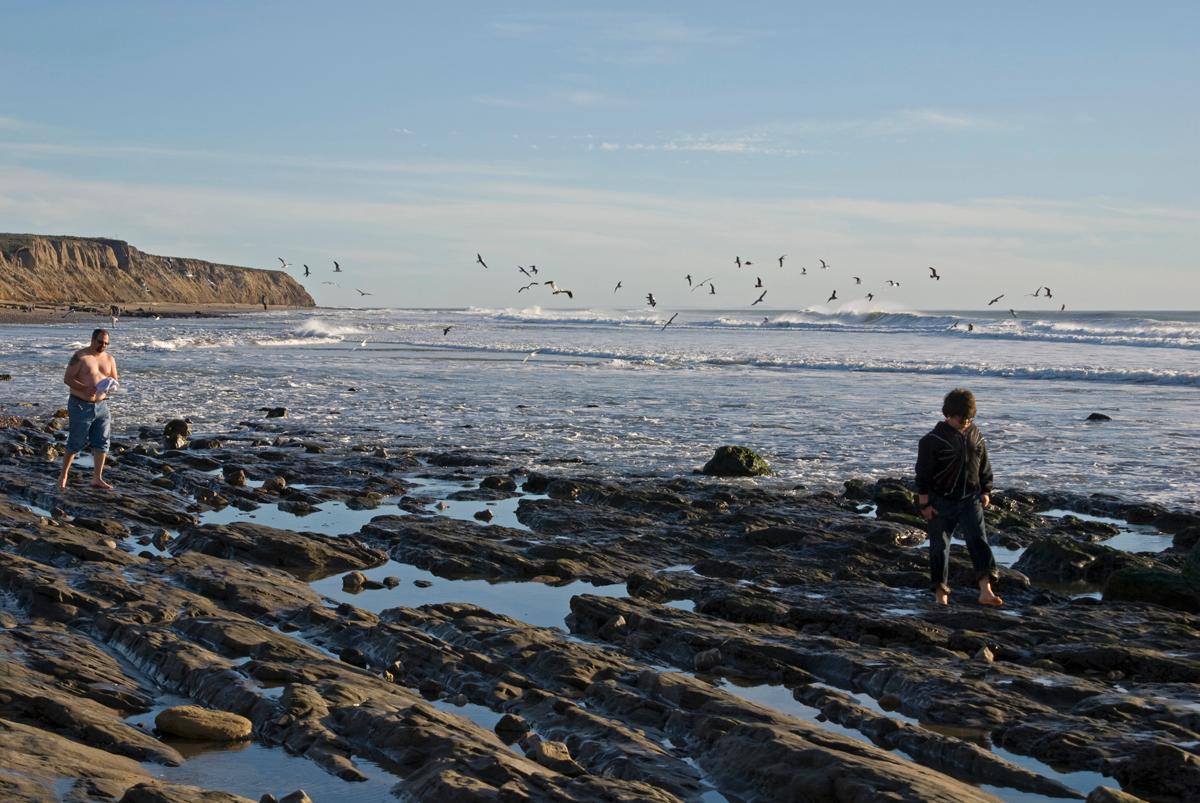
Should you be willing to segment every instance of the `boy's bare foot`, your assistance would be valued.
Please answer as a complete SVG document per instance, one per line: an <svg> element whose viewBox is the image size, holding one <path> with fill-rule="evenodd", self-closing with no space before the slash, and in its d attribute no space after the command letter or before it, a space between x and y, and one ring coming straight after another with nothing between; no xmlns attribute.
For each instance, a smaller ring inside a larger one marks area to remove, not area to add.
<svg viewBox="0 0 1200 803"><path fill-rule="evenodd" d="M56 487L60 491L65 491L67 487L67 483L66 479L63 479L58 482Z"/></svg>
<svg viewBox="0 0 1200 803"><path fill-rule="evenodd" d="M949 594L938 590L934 595L935 604L939 606L947 606L949 602Z"/></svg>
<svg viewBox="0 0 1200 803"><path fill-rule="evenodd" d="M90 483L90 487L101 489L107 489L105 490L113 489L114 486L107 482L102 479L94 480Z"/></svg>
<svg viewBox="0 0 1200 803"><path fill-rule="evenodd" d="M1000 597L993 593L989 595L981 595L978 601L980 605L995 607L1001 607L1004 603Z"/></svg>

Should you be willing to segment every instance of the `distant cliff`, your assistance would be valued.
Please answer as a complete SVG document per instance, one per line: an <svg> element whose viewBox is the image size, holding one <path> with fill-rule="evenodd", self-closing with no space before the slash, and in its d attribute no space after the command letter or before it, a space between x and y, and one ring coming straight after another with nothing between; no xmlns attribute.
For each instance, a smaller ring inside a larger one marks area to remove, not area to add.
<svg viewBox="0 0 1200 803"><path fill-rule="evenodd" d="M315 301L296 280L284 272L217 264L195 259L144 254L124 241L110 239L20 234L0 234L0 300L32 303L141 305L150 303L211 304L260 304L264 298L271 306L314 307Z"/></svg>

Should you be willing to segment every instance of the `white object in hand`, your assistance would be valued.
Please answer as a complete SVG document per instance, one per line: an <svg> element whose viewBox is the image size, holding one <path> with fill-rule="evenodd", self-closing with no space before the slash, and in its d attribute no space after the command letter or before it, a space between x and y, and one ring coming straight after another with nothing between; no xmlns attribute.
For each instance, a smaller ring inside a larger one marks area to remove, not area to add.
<svg viewBox="0 0 1200 803"><path fill-rule="evenodd" d="M103 377L96 385L96 393L100 395L105 395L113 391L118 383L117 379L110 377Z"/></svg>

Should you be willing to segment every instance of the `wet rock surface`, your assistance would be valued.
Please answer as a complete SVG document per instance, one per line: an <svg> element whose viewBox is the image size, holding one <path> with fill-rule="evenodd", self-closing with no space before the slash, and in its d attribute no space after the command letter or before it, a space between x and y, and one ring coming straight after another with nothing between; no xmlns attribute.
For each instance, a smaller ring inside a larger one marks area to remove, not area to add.
<svg viewBox="0 0 1200 803"><path fill-rule="evenodd" d="M975 606L965 548L951 547L952 606L930 605L923 529L911 519L910 491L902 481L848 481L845 493L782 490L701 478L608 481L556 471L527 475L501 457L475 452L424 452L393 443L351 444L304 431L288 419L248 422L242 432L199 434L185 450L161 450L152 442L114 440L111 493L75 486L58 495L46 449L61 439L43 420L0 428L0 793L7 799L56 799L66 783L78 800L234 800L214 774L208 789L167 784L147 768L184 763L183 750L126 720L158 710L164 700L232 714L253 742L305 758L348 787L385 773L399 798L433 800L698 801L718 793L728 800L993 800L1011 793L1081 799L1089 794L1060 772L1105 775L1093 799L1185 800L1200 797L1200 653L1197 615L1168 603L1071 596L1058 583L1083 583L1095 592L1124 572L1157 572L1193 589L1197 559L1170 539L1196 525L1196 514L1086 497L999 492L988 516L994 543L1026 549L1024 562L1001 572L1002 610ZM559 595L561 627L537 626L466 600L482 579L516 595L586 581L608 589ZM1120 527L1041 513L1058 508L1162 526L1164 551L1135 555L1103 545ZM304 525L307 516L333 510L353 519L350 528ZM252 798L297 788L284 777ZM487 524L471 517L486 503L496 516ZM402 606L404 594L422 594L428 604Z"/></svg>

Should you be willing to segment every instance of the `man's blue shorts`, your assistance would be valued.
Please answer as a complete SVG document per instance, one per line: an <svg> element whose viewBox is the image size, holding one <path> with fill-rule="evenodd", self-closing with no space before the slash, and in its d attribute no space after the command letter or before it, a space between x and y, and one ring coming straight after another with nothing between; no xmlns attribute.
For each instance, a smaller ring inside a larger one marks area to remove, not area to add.
<svg viewBox="0 0 1200 803"><path fill-rule="evenodd" d="M88 446L93 450L108 452L110 443L111 419L107 401L91 402L70 395L67 407L69 418L69 434L66 449L68 453L76 454Z"/></svg>

